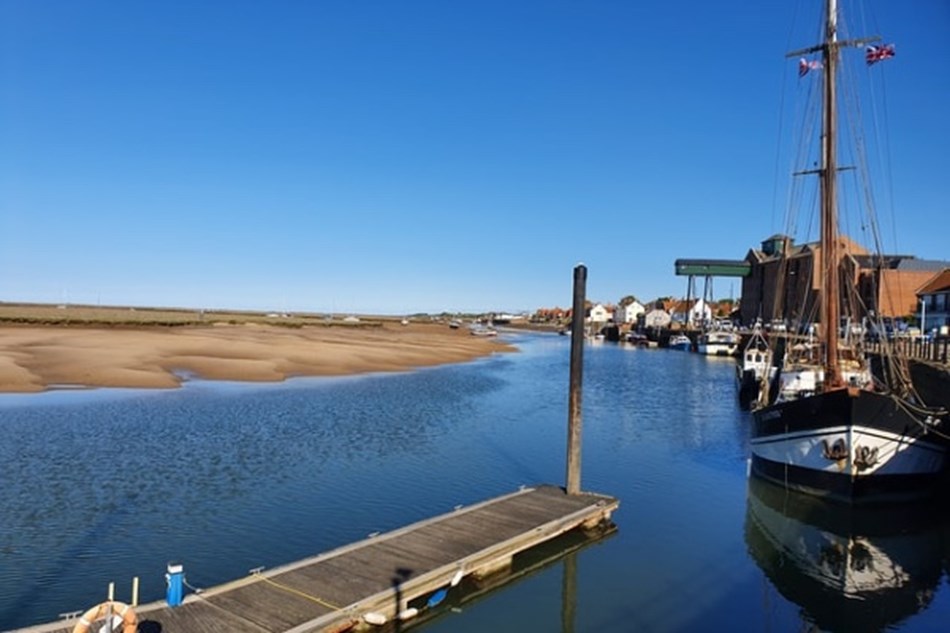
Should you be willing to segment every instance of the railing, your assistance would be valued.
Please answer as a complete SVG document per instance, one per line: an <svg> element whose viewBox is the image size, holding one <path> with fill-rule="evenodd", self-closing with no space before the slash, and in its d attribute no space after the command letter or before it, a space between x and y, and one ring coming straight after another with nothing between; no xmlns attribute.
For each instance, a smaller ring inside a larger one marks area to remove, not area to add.
<svg viewBox="0 0 950 633"><path fill-rule="evenodd" d="M917 337L898 337L886 342L875 342L867 343L867 348L870 352L879 354L884 352L885 346L909 358L947 365L950 354L950 336L940 336L928 339L919 336Z"/></svg>

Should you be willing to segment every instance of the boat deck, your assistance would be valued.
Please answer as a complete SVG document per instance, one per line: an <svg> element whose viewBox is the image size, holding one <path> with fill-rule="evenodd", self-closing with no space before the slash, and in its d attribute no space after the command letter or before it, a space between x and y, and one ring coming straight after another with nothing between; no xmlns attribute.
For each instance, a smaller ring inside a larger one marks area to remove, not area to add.
<svg viewBox="0 0 950 633"><path fill-rule="evenodd" d="M163 601L137 607L140 633L184 631L190 633L292 633L342 631L361 621L368 612L392 619L412 601L425 603L426 596L449 586L453 579L472 574L479 578L508 567L514 555L578 527L592 527L606 523L619 504L617 499L591 493L568 495L559 487L541 486L521 490L366 539L311 558L271 570L255 571L245 578L186 597L182 605L171 609ZM70 633L78 620L74 618L54 623L21 629L19 633Z"/></svg>

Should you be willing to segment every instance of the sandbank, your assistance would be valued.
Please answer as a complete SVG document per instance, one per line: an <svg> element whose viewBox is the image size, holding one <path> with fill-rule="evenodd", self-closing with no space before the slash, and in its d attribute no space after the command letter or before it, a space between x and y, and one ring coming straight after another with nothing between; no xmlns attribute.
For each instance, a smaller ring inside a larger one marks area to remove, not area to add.
<svg viewBox="0 0 950 633"><path fill-rule="evenodd" d="M255 381L281 381L293 376L322 376L406 370L428 366L468 361L494 353L516 349L498 340L471 336L465 328L454 330L443 324L413 323L406 325L386 322L369 328L313 326L292 328L257 324L134 328L38 326L0 326L0 392L37 392L59 387L177 388L188 374L210 380Z"/></svg>

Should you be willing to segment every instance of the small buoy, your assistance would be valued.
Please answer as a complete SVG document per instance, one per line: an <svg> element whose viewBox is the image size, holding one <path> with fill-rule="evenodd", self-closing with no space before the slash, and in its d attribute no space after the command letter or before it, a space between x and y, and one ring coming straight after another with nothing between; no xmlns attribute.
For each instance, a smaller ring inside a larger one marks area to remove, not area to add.
<svg viewBox="0 0 950 633"><path fill-rule="evenodd" d="M426 606L430 608L436 606L442 602L445 598L447 594L447 589L441 589L431 595L427 602Z"/></svg>
<svg viewBox="0 0 950 633"><path fill-rule="evenodd" d="M399 620L404 621L416 616L419 612L418 608L412 607L406 609L398 614Z"/></svg>
<svg viewBox="0 0 950 633"><path fill-rule="evenodd" d="M387 618L383 614L376 612L370 612L363 615L363 620L369 624L380 626L387 622Z"/></svg>
<svg viewBox="0 0 950 633"><path fill-rule="evenodd" d="M450 586L453 587L457 586L463 577L463 572L460 568L456 573L451 579Z"/></svg>

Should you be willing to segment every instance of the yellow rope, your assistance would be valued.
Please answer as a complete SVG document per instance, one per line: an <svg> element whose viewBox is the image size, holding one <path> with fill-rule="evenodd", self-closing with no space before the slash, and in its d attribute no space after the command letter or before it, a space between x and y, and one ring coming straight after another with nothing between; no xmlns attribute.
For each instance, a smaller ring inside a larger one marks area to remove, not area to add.
<svg viewBox="0 0 950 633"><path fill-rule="evenodd" d="M337 606L289 586L274 581L264 576L260 572L256 572L253 574L260 579L274 586L314 602L335 611L341 611L342 607Z"/></svg>

